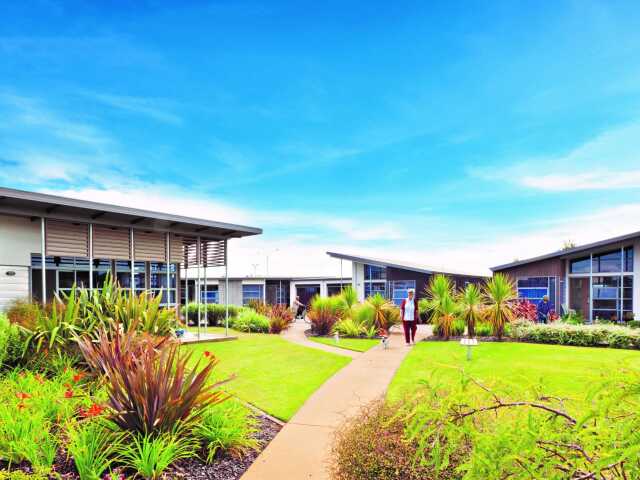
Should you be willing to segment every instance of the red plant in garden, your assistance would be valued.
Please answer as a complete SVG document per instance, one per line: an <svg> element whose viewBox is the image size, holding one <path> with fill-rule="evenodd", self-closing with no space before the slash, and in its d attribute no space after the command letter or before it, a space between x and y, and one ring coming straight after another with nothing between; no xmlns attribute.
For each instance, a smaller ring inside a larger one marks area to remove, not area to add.
<svg viewBox="0 0 640 480"><path fill-rule="evenodd" d="M90 408L85 410L81 407L79 410L80 414L83 418L89 418L98 416L102 414L104 410L104 407L95 403L93 403Z"/></svg>
<svg viewBox="0 0 640 480"><path fill-rule="evenodd" d="M209 351L204 351L203 353L206 358L207 356L207 358L211 356L213 354Z"/></svg>
<svg viewBox="0 0 640 480"><path fill-rule="evenodd" d="M17 398L21 400L23 400L31 398L31 395L27 393L23 392L17 392L16 395Z"/></svg>
<svg viewBox="0 0 640 480"><path fill-rule="evenodd" d="M527 300L518 300L515 305L513 310L516 318L520 318L528 320L532 322L537 321L537 309L536 305L531 302Z"/></svg>
<svg viewBox="0 0 640 480"><path fill-rule="evenodd" d="M80 349L91 368L105 376L109 407L113 412L113 421L123 429L147 434L172 431L180 422L195 421L210 406L226 400L229 396L217 389L223 382L213 382L211 377L217 362L214 356L202 367L198 361L191 365L191 351L180 350L180 344L167 339L138 334L135 329L125 332L100 328L96 336L97 342L93 338L85 337L78 342Z"/></svg>
<svg viewBox="0 0 640 480"><path fill-rule="evenodd" d="M559 317L558 313L554 310L551 310L548 315L548 320L549 322L553 322L558 321L560 317Z"/></svg>
<svg viewBox="0 0 640 480"><path fill-rule="evenodd" d="M72 379L74 383L78 383L85 375L83 372L79 372L79 373L74 375Z"/></svg>
<svg viewBox="0 0 640 480"><path fill-rule="evenodd" d="M69 388L65 391L64 396L64 397L68 399L73 398L74 394L73 390L70 388Z"/></svg>

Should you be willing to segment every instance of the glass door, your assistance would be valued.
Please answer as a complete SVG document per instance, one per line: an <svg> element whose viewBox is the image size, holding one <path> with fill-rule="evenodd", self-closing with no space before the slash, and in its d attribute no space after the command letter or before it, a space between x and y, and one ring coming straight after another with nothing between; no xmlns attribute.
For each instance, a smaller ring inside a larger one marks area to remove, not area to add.
<svg viewBox="0 0 640 480"><path fill-rule="evenodd" d="M569 308L574 310L586 320L590 320L590 279L587 277L574 277L569 279L570 301Z"/></svg>

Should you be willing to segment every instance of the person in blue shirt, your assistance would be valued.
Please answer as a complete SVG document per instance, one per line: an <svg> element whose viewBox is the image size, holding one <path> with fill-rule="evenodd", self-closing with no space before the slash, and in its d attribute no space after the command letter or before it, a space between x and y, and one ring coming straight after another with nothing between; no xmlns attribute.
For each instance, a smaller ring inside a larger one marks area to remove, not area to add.
<svg viewBox="0 0 640 480"><path fill-rule="evenodd" d="M537 307L538 323L548 323L549 313L551 312L552 308L551 304L550 304L548 295L544 295Z"/></svg>

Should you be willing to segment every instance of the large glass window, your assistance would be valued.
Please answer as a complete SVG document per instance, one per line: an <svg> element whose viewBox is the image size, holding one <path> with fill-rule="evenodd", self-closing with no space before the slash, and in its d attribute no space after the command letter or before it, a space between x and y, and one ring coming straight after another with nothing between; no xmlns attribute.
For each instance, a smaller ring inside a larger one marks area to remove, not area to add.
<svg viewBox="0 0 640 480"><path fill-rule="evenodd" d="M99 259L93 259L93 288L101 288L104 286L106 278L110 274L111 270L111 260Z"/></svg>
<svg viewBox="0 0 640 480"><path fill-rule="evenodd" d="M518 278L517 283L518 297L523 300L527 300L537 305L540 303L545 295L549 297L549 301L552 307L555 308L556 298L555 299L556 287L556 281L555 277L529 277L525 278Z"/></svg>
<svg viewBox="0 0 640 480"><path fill-rule="evenodd" d="M251 300L263 301L263 285L257 284L246 284L242 286L243 305L248 305Z"/></svg>
<svg viewBox="0 0 640 480"><path fill-rule="evenodd" d="M622 251L618 248L617 250L600 254L593 255L593 273L607 273L622 272Z"/></svg>
<svg viewBox="0 0 640 480"><path fill-rule="evenodd" d="M397 306L401 305L402 301L407 298L409 289L413 289L415 292L416 284L416 280L397 280L391 282L391 286L392 300Z"/></svg>
<svg viewBox="0 0 640 480"><path fill-rule="evenodd" d="M590 273L590 269L591 263L590 257L580 258L582 259L571 260L570 265L570 273Z"/></svg>
<svg viewBox="0 0 640 480"><path fill-rule="evenodd" d="M327 293L329 296L336 295L340 294L344 288L352 284L348 283L330 283L332 284L327 284Z"/></svg>
<svg viewBox="0 0 640 480"><path fill-rule="evenodd" d="M365 280L386 280L386 268L378 266L364 264L364 270Z"/></svg>
<svg viewBox="0 0 640 480"><path fill-rule="evenodd" d="M633 266L634 260L634 252L633 247L626 247L624 250L624 271L627 272L633 272L634 270Z"/></svg>
<svg viewBox="0 0 640 480"><path fill-rule="evenodd" d="M633 276L594 276L592 280L593 319L604 319L616 322L632 318L633 310Z"/></svg>
<svg viewBox="0 0 640 480"><path fill-rule="evenodd" d="M207 285L205 292L203 284L203 290L201 293L201 302L205 302L209 304L214 303L219 303L219 289L218 285Z"/></svg>
<svg viewBox="0 0 640 480"><path fill-rule="evenodd" d="M378 293L386 297L386 282L365 282L365 299Z"/></svg>

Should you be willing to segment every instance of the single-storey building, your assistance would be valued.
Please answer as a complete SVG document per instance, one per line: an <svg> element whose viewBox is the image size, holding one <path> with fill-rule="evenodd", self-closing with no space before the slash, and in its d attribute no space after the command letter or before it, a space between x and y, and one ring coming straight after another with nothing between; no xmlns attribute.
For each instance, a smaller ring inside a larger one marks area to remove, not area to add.
<svg viewBox="0 0 640 480"><path fill-rule="evenodd" d="M134 293L145 291L162 292L162 305L174 308L178 301L177 288L180 283L180 267L193 267L194 270L227 265L227 244L230 239L263 233L262 229L170 214L5 188L0 188L0 309L5 308L12 300L21 298L44 302L51 301L55 295L70 290L74 284L81 288L100 288L109 272L119 282L120 286Z"/></svg>
<svg viewBox="0 0 640 480"><path fill-rule="evenodd" d="M340 293L344 287L351 284L351 278L330 277L326 276L306 277L270 277L228 277L229 293L229 305L245 306L252 300L256 300L270 304L281 304L291 306L297 295L305 305L316 295L328 296ZM189 272L183 272L183 279L181 283L181 298L183 303L187 300L192 303L197 297L197 290L201 291L201 301L209 303L225 303L225 278L216 277L201 278L199 287L196 273L191 268Z"/></svg>
<svg viewBox="0 0 640 480"><path fill-rule="evenodd" d="M437 274L443 274L450 277L456 289L464 288L465 284L482 282L489 277L461 272L450 269L433 267L408 262L352 255L333 252L326 252L331 257L352 262L352 285L356 292L360 301L376 293L380 293L387 298L399 305L406 296L409 289L415 289L417 299L424 297L426 289L432 277Z"/></svg>
<svg viewBox="0 0 640 480"><path fill-rule="evenodd" d="M640 317L640 232L633 233L566 249L524 260L519 260L492 268L493 273L499 272L509 275L516 283L519 297L537 303L547 294L557 312L566 312L570 309L582 315L585 320L605 319L615 321L625 321Z"/></svg>

